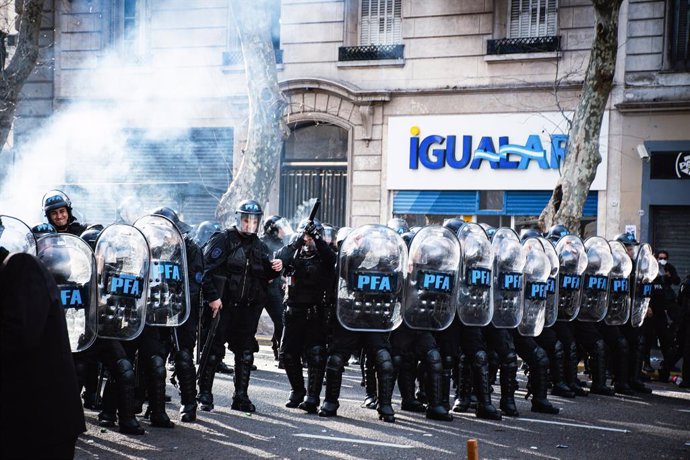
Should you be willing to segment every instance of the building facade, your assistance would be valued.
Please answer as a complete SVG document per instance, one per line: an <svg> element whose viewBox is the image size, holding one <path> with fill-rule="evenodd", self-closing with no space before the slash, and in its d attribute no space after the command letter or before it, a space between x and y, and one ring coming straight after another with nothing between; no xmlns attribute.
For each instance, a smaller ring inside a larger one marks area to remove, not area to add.
<svg viewBox="0 0 690 460"><path fill-rule="evenodd" d="M316 195L324 201L324 220L343 226L379 223L399 214L416 223L436 222L452 215L495 225L529 226L545 205L558 175L567 133L567 120L577 103L593 37L593 8L588 0L276 0L273 16L278 77L289 104L284 118L292 132L287 139L268 212L290 215ZM208 165L207 171L176 166L163 155L137 177L119 177L119 182L166 185L193 221L211 213L214 199L232 177L232 164L238 165L247 130L244 73L228 0L76 0L57 2L46 12L43 59L24 90L15 131L16 138L28 137L54 114L76 104L92 101L111 103L137 95L137 79L153 79L155 90L141 96L164 108L156 121L146 110L129 110L124 124L132 133L126 148L140 152L142 160L182 142L189 146L182 154ZM672 230L690 222L690 186L686 155L690 153L690 65L688 59L688 4L680 0L626 0L621 9L616 77L600 135L602 161L584 210L583 231L611 237L627 228L643 239L672 250L674 263L690 259L690 251ZM163 142L140 134L153 125L162 130L169 124L189 130ZM184 116L174 116L174 105L192 102ZM83 183L84 177L64 178L64 182ZM213 177L200 187L198 177ZM111 78L112 85L93 84Z"/></svg>

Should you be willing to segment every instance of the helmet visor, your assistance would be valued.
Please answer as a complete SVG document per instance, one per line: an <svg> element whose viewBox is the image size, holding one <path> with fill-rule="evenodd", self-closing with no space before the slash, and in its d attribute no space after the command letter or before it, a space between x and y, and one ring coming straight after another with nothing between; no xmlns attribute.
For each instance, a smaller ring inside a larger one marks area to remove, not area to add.
<svg viewBox="0 0 690 460"><path fill-rule="evenodd" d="M237 227L241 233L250 234L255 234L258 232L259 224L261 219L261 215L249 214L243 213L239 213L238 218Z"/></svg>

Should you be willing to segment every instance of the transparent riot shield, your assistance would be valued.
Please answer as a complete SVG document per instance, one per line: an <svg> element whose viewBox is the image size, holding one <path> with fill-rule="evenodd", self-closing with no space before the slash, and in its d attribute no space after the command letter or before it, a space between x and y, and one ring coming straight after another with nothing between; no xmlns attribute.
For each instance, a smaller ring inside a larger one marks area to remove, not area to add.
<svg viewBox="0 0 690 460"><path fill-rule="evenodd" d="M609 275L609 290L608 309L604 320L606 324L614 326L625 324L630 317L631 305L630 275L633 267L632 261L628 255L624 246L618 241L608 241L612 251L613 265Z"/></svg>
<svg viewBox="0 0 690 460"><path fill-rule="evenodd" d="M551 267L551 271L547 281L547 298L545 308L545 316L544 327L551 327L556 322L558 315L558 286L559 270L560 268L558 256L552 243L544 237L538 237L541 243L549 260Z"/></svg>
<svg viewBox="0 0 690 460"><path fill-rule="evenodd" d="M603 237L594 236L586 239L584 243L588 261L587 266L583 275L583 284L580 308L577 317L578 321L595 322L601 321L606 315L608 307L609 273L613 265L613 258L609 244Z"/></svg>
<svg viewBox="0 0 690 460"><path fill-rule="evenodd" d="M96 277L96 266L94 254L90 246L84 241L78 237L70 234L47 234L37 241L37 256L43 263L54 278L58 287L60 302L64 310L70 344L72 352L80 352L92 345L96 338L96 304L97 300Z"/></svg>
<svg viewBox="0 0 690 460"><path fill-rule="evenodd" d="M492 259L491 244L484 229L480 225L473 223L466 223L458 231L458 239L461 245L462 263L458 279L457 304L458 317L463 324L470 326L485 326L491 322L493 314L493 306L491 299Z"/></svg>
<svg viewBox="0 0 690 460"><path fill-rule="evenodd" d="M190 300L188 270L184 238L172 221L160 215L147 215L138 219L133 225L145 235L150 251L150 270L148 288L148 301L146 311L146 325L153 326L174 327L182 324L188 319L190 312Z"/></svg>
<svg viewBox="0 0 690 460"><path fill-rule="evenodd" d="M338 294L336 312L338 320L344 328L354 331L385 332L392 331L402 323L401 308L404 286L406 281L407 249L403 239L393 230L384 225L365 225L354 230L343 240L338 259Z"/></svg>
<svg viewBox="0 0 690 460"><path fill-rule="evenodd" d="M524 292L523 287L523 270L526 260L526 254L514 230L504 227L497 230L492 240L493 268L493 277L491 295L494 310L492 324L498 328L514 328L521 323Z"/></svg>
<svg viewBox="0 0 690 460"><path fill-rule="evenodd" d="M634 327L639 327L644 323L652 292L652 282L657 277L659 270L658 263L652 252L650 245L645 243L639 246L635 262L635 268L633 282L633 294L631 312L631 325Z"/></svg>
<svg viewBox="0 0 690 460"><path fill-rule="evenodd" d="M121 224L113 224L103 229L96 242L95 253L98 278L97 337L119 340L132 340L139 336L145 324L148 289L150 254L146 239L140 230L132 226Z"/></svg>
<svg viewBox="0 0 690 460"><path fill-rule="evenodd" d="M577 316L580 306L580 300L582 292L582 276L587 266L587 255L583 243L580 238L574 235L566 235L559 240L556 246L556 250L559 260L558 311L558 321L572 321Z"/></svg>
<svg viewBox="0 0 690 460"><path fill-rule="evenodd" d="M421 229L413 238L409 252L407 275L402 313L404 321L410 328L435 331L443 330L450 325L456 315L455 302L458 272L461 255L460 244L453 232L440 226L429 226Z"/></svg>
<svg viewBox="0 0 690 460"><path fill-rule="evenodd" d="M535 337L541 334L544 326L548 296L548 282L551 272L551 263L539 238L526 238L522 243L525 252L526 260L523 271L525 285L524 290L522 318L518 326L518 332L524 336Z"/></svg>
<svg viewBox="0 0 690 460"><path fill-rule="evenodd" d="M37 254L36 241L31 229L22 221L13 217L4 215L0 215L0 247L3 247L11 253L27 253L35 256Z"/></svg>

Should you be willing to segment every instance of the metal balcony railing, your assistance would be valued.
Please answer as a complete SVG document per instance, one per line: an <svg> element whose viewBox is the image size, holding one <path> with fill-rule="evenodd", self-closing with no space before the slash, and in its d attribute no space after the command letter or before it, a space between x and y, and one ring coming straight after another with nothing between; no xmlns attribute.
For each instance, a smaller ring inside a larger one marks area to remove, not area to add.
<svg viewBox="0 0 690 460"><path fill-rule="evenodd" d="M535 37L510 38L487 40L487 55L497 55L523 53L552 52L560 50L560 36L541 36Z"/></svg>
<svg viewBox="0 0 690 460"><path fill-rule="evenodd" d="M363 46L341 47L339 48L338 59L340 61L353 61L374 60L403 59L404 44L397 44L395 45L369 45Z"/></svg>
<svg viewBox="0 0 690 460"><path fill-rule="evenodd" d="M222 55L222 66L231 66L244 65L242 51L238 49L239 50L224 51ZM283 49L275 49L275 54L276 64L283 64Z"/></svg>

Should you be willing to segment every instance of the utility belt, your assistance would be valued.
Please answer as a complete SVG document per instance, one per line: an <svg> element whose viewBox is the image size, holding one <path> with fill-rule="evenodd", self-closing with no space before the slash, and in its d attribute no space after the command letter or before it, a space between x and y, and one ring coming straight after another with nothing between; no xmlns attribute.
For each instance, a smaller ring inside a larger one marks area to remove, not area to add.
<svg viewBox="0 0 690 460"><path fill-rule="evenodd" d="M321 305L311 304L288 304L285 311L286 316L297 318L304 318L309 321L312 320L320 320L324 319L324 310Z"/></svg>

